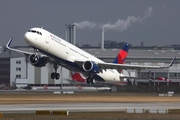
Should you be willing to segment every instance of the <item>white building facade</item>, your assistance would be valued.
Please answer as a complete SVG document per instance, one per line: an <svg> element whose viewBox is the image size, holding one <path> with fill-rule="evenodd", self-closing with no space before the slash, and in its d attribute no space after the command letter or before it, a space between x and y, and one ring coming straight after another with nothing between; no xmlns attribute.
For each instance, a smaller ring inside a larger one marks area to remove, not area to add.
<svg viewBox="0 0 180 120"><path fill-rule="evenodd" d="M25 57L18 57L16 58L11 58L10 61L10 85L12 85L16 84L16 79L27 79L28 84L35 85L51 85L51 86L63 83L63 84L67 84L69 82L65 80L68 79L70 79L69 70L68 70L64 68L59 67L57 71L61 76L59 80L57 80L51 79L51 74L54 70L52 65L49 63L44 67L35 67L28 62L27 62ZM61 69L62 69L62 73L61 70ZM61 81L62 80L64 81Z"/></svg>

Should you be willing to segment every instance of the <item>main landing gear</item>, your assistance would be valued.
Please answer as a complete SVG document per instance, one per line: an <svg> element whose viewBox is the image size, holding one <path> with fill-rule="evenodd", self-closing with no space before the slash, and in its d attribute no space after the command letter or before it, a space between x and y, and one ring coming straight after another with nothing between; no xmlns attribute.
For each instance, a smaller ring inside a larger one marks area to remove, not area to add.
<svg viewBox="0 0 180 120"><path fill-rule="evenodd" d="M55 72L51 73L51 79L55 79L58 80L60 78L60 74Z"/></svg>
<svg viewBox="0 0 180 120"><path fill-rule="evenodd" d="M93 79L93 76L89 76L91 77L87 77L86 81L88 85L89 84L95 84L95 79Z"/></svg>
<svg viewBox="0 0 180 120"><path fill-rule="evenodd" d="M59 66L58 64L54 62L53 65L53 66L55 70L55 72L51 73L51 79L56 79L57 81L60 77L60 75L61 74L57 73L57 70Z"/></svg>

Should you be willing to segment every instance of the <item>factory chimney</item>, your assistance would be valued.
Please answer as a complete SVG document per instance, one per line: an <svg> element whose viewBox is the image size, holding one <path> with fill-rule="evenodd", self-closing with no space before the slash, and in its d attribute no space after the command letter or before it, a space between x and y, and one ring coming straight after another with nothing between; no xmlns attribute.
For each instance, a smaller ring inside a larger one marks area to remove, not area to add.
<svg viewBox="0 0 180 120"><path fill-rule="evenodd" d="M68 41L68 25L65 25L65 40Z"/></svg>
<svg viewBox="0 0 180 120"><path fill-rule="evenodd" d="M66 41L67 41L72 44L75 45L76 43L76 27L73 23L73 25L65 25L66 29L65 30L65 35Z"/></svg>
<svg viewBox="0 0 180 120"><path fill-rule="evenodd" d="M68 26L69 30L69 43L72 43L72 26L70 25Z"/></svg>
<svg viewBox="0 0 180 120"><path fill-rule="evenodd" d="M73 33L73 37L72 44L75 45L76 45L76 27L73 23L72 27Z"/></svg>
<svg viewBox="0 0 180 120"><path fill-rule="evenodd" d="M101 43L101 48L103 51L104 47L104 28L100 29L102 30L102 34Z"/></svg>
<svg viewBox="0 0 180 120"><path fill-rule="evenodd" d="M72 44L75 45L76 45L76 25L72 24L74 25L65 25L66 29L65 27L65 35L66 41L67 41Z"/></svg>

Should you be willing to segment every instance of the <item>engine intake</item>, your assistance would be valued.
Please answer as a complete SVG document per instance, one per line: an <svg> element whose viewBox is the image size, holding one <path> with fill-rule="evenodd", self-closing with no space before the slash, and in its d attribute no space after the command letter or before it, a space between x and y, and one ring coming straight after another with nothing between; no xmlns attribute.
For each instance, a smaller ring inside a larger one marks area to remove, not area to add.
<svg viewBox="0 0 180 120"><path fill-rule="evenodd" d="M32 65L36 67L44 67L47 63L47 59L43 57L40 55L33 54L29 56L29 60Z"/></svg>
<svg viewBox="0 0 180 120"><path fill-rule="evenodd" d="M85 61L82 66L83 68L86 72L95 73L99 73L100 72L99 67L97 64L91 61Z"/></svg>

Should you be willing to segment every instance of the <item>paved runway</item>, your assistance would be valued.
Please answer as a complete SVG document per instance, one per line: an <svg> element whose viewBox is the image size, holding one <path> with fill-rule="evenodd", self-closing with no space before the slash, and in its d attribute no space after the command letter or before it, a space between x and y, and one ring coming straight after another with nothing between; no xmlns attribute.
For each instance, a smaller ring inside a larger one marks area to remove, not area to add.
<svg viewBox="0 0 180 120"><path fill-rule="evenodd" d="M67 110L71 112L75 112L92 111L123 111L126 109L162 109L162 110L169 109L180 109L180 103L178 102L165 102L161 103L72 103L48 104L20 104L4 105L0 105L0 111L4 113L32 113L37 110Z"/></svg>

